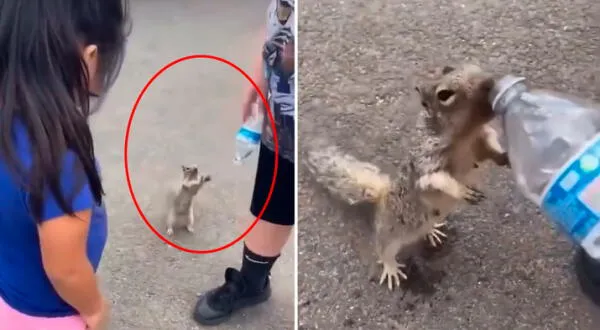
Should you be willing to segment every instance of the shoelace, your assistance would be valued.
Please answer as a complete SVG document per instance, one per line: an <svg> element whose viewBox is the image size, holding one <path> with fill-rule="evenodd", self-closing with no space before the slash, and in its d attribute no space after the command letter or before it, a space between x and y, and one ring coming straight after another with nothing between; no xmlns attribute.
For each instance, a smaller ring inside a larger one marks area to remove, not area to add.
<svg viewBox="0 0 600 330"><path fill-rule="evenodd" d="M225 283L215 294L215 304L218 306L214 306L223 309L229 309L233 303L237 299L238 293L237 288L234 283Z"/></svg>
<svg viewBox="0 0 600 330"><path fill-rule="evenodd" d="M232 305L235 300L239 298L240 294L241 294L240 285L236 280L237 274L231 274L231 276L226 276L226 281L214 294L214 302L217 308L222 309L229 309Z"/></svg>

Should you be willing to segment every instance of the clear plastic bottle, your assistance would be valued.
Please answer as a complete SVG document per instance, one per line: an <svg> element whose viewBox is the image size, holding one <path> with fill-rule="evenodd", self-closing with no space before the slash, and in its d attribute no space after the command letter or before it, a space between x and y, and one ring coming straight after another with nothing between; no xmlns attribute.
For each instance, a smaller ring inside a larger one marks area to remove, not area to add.
<svg viewBox="0 0 600 330"><path fill-rule="evenodd" d="M600 260L600 105L549 91L529 90L525 84L525 79L513 76L506 76L497 82L490 96L494 112L502 118L511 166L519 187L526 197L537 204L546 216L594 259Z"/></svg>
<svg viewBox="0 0 600 330"><path fill-rule="evenodd" d="M244 123L237 132L235 142L235 152L234 163L238 165L242 164L258 147L260 143L264 119L264 115L262 111L260 111L260 101L256 101L253 105L252 114Z"/></svg>

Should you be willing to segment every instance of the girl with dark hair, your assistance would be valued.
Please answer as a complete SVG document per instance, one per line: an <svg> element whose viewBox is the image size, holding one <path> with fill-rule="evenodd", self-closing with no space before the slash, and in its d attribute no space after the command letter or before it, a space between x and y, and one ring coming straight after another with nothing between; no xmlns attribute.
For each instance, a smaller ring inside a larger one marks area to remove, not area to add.
<svg viewBox="0 0 600 330"><path fill-rule="evenodd" d="M95 274L105 245L107 234L107 219L102 200L103 188L94 153L93 139L88 121L90 114L96 110L117 76L123 61L128 25L125 0L0 0L0 323L2 329L37 330L105 329L107 322L108 304L100 292Z"/></svg>

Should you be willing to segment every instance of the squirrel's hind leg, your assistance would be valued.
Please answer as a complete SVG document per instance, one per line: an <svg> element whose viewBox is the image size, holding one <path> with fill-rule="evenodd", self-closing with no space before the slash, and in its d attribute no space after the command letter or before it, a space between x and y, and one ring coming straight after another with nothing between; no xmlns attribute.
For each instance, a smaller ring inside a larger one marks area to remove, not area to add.
<svg viewBox="0 0 600 330"><path fill-rule="evenodd" d="M192 233L194 232L194 228L193 228L195 220L194 215L194 210L193 203L192 203L189 208L188 215L188 221L187 226L186 228L188 232Z"/></svg>
<svg viewBox="0 0 600 330"><path fill-rule="evenodd" d="M175 223L175 215L173 211L174 210L169 210L169 211L166 218L166 234L167 236L171 236L174 234L174 230L173 227Z"/></svg>
<svg viewBox="0 0 600 330"><path fill-rule="evenodd" d="M379 249L378 256L379 258L377 262L378 264L382 264L383 267L379 281L380 286L385 282L387 282L388 290L393 291L395 287L400 287L400 278L406 281L407 276L401 269L407 266L396 261L396 256L399 251L396 247L401 242L397 241L383 247L383 249Z"/></svg>

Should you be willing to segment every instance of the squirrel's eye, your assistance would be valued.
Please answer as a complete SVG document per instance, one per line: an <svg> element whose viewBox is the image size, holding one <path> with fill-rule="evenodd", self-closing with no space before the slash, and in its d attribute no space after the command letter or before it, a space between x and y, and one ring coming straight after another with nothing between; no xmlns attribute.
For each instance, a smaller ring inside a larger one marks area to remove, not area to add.
<svg viewBox="0 0 600 330"><path fill-rule="evenodd" d="M437 94L438 99L443 102L447 101L448 100L455 94L454 91L453 91L445 89L440 91Z"/></svg>
<svg viewBox="0 0 600 330"><path fill-rule="evenodd" d="M452 72L455 71L455 68L450 66L444 66L442 70L442 74L446 75L447 74Z"/></svg>
<svg viewBox="0 0 600 330"><path fill-rule="evenodd" d="M421 104L424 108L427 108L427 103L424 101L422 101Z"/></svg>

